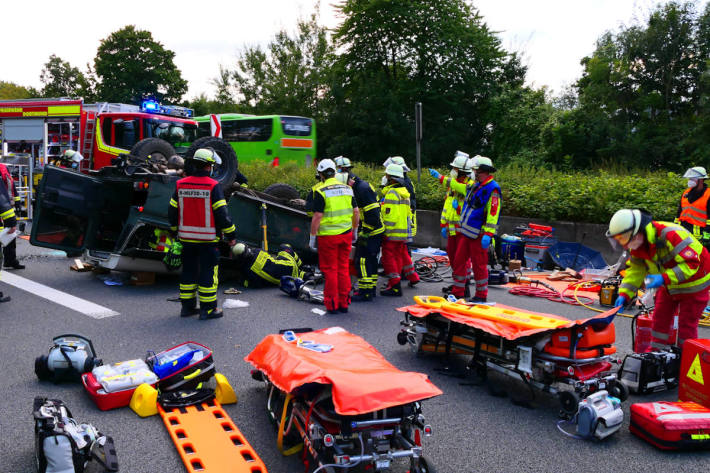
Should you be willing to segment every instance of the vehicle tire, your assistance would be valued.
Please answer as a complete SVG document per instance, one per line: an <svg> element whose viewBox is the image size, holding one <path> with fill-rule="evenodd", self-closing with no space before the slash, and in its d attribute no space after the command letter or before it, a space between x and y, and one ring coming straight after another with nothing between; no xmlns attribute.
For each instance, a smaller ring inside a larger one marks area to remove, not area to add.
<svg viewBox="0 0 710 473"><path fill-rule="evenodd" d="M629 388L623 383L617 381L610 385L608 389L608 393L612 396L617 398L623 402L627 400L629 395Z"/></svg>
<svg viewBox="0 0 710 473"><path fill-rule="evenodd" d="M282 183L277 183L270 185L263 191L264 193L277 198L287 200L300 199L300 195L297 189L292 186L288 184Z"/></svg>
<svg viewBox="0 0 710 473"><path fill-rule="evenodd" d="M185 154L184 158L187 162L199 148L213 148L222 160L222 165L215 165L211 177L219 182L223 190L229 189L234 183L238 167L238 159L234 150L230 144L223 139L215 137L202 137L193 142ZM186 164L186 171L188 166Z"/></svg>
<svg viewBox="0 0 710 473"><path fill-rule="evenodd" d="M130 154L134 156L147 159L150 155L152 161L161 161L164 160L167 164L167 160L172 156L175 155L175 150L173 146L166 141L159 138L145 138L134 145L130 150Z"/></svg>
<svg viewBox="0 0 710 473"><path fill-rule="evenodd" d="M406 332L400 331L397 335L397 340L398 344L403 346L407 344L408 342L408 337Z"/></svg>
<svg viewBox="0 0 710 473"><path fill-rule="evenodd" d="M413 473L436 473L436 470L431 463L426 457L422 456L415 460L410 460L410 471Z"/></svg>
<svg viewBox="0 0 710 473"><path fill-rule="evenodd" d="M580 396L576 392L568 391L561 391L559 394L559 399L562 411L569 416L573 416L577 411L580 400Z"/></svg>

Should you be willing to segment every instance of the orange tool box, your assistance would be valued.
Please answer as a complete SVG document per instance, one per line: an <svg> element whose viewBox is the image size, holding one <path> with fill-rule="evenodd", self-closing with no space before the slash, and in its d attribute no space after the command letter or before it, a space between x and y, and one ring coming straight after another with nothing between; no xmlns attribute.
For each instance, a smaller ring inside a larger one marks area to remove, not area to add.
<svg viewBox="0 0 710 473"><path fill-rule="evenodd" d="M710 339L691 339L684 342L683 347L679 379L679 399L682 401L692 401L700 404L710 409Z"/></svg>
<svg viewBox="0 0 710 473"><path fill-rule="evenodd" d="M265 465L221 406L215 399L199 404L176 408L166 411L158 404L158 410L181 457L188 473L268 473Z"/></svg>

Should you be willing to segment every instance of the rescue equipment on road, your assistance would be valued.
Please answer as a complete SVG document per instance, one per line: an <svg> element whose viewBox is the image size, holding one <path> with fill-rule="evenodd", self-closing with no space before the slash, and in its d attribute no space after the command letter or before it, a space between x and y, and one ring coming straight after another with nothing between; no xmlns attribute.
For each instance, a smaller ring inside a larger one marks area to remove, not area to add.
<svg viewBox="0 0 710 473"><path fill-rule="evenodd" d="M435 296L416 297L417 304L396 309L406 314L396 341L402 345L408 345L416 352L430 352L444 354L447 358L454 354L472 355L462 376L473 376L482 382L487 380L487 373L491 370L522 381L529 389L532 400L535 395L535 389L559 396L563 415L569 418L577 413L580 399L604 388L613 396L624 401L628 395L626 387L611 373L615 338L613 319L619 308L612 309L589 319L571 320L555 315L525 311L499 304L494 307L477 305L470 308L462 304L441 303ZM574 390L561 389L561 385L570 385Z"/></svg>
<svg viewBox="0 0 710 473"><path fill-rule="evenodd" d="M35 373L40 380L51 380L55 382L66 381L78 381L83 373L91 371L94 367L102 364L102 359L98 359L91 340L81 335L73 334L64 334L53 337L53 345L48 354L35 358Z"/></svg>
<svg viewBox="0 0 710 473"><path fill-rule="evenodd" d="M608 437L620 429L623 422L624 416L620 400L614 397L608 395L607 391L601 390L590 395L579 403L577 412L573 419L568 421L563 420L558 422L558 429L566 435L581 439L589 440L593 439L602 440ZM564 425L570 425L572 424L576 426L576 435L568 432L564 429Z"/></svg>
<svg viewBox="0 0 710 473"><path fill-rule="evenodd" d="M157 387L162 392L181 390L189 390L199 388L203 382L208 381L215 373L215 365L211 349L197 342L189 341L156 354L149 353L146 358L146 362L160 378Z"/></svg>
<svg viewBox="0 0 710 473"><path fill-rule="evenodd" d="M682 401L694 401L710 409L710 340L706 339L691 339L684 342L680 368L680 376L678 397Z"/></svg>
<svg viewBox="0 0 710 473"><path fill-rule="evenodd" d="M667 450L692 449L710 449L710 409L694 402L673 402L657 401L659 402L640 403L632 404L630 408L630 423L629 428L632 433L660 449Z"/></svg>
<svg viewBox="0 0 710 473"><path fill-rule="evenodd" d="M634 393L643 394L671 389L678 385L678 377L680 369L680 354L676 351L657 351L646 353L633 353L626 356L618 373L620 382L627 386L630 391Z"/></svg>
<svg viewBox="0 0 710 473"><path fill-rule="evenodd" d="M305 465L320 472L361 466L368 471L389 471L397 459L409 460L409 472L420 473L434 471L427 459L422 456L422 437L429 436L432 431L422 415L421 401L443 393L422 374L400 371L384 359L380 353L363 339L337 326L325 329L284 335L273 334L265 337L245 359L255 367L251 377L265 383L268 392L267 411L278 428L277 445L284 455L295 454L305 447L304 458ZM292 340L293 336L321 345L332 346L332 350L326 352L303 349Z"/></svg>
<svg viewBox="0 0 710 473"><path fill-rule="evenodd" d="M81 379L84 387L88 394L100 410L106 410L128 406L136 389L142 384L153 386L157 385L158 377L149 368L147 364L141 359L136 359L97 367L91 372L83 374Z"/></svg>

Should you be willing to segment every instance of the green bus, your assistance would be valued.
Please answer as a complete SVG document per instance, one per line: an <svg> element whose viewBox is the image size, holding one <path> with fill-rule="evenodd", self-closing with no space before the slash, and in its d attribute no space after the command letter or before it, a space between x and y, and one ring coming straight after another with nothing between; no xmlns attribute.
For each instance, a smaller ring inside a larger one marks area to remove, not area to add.
<svg viewBox="0 0 710 473"><path fill-rule="evenodd" d="M286 162L298 162L310 167L315 163L316 155L316 125L314 119L296 116L270 115L257 116L245 114L228 113L224 114L208 115L193 118L198 124L198 138L206 136L220 136L231 144L240 162L266 161L276 165Z"/></svg>

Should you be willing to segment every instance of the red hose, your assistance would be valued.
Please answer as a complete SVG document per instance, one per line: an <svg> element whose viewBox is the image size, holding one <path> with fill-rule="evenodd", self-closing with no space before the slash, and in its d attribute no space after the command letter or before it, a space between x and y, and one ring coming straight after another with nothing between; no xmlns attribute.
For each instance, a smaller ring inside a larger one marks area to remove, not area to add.
<svg viewBox="0 0 710 473"><path fill-rule="evenodd" d="M531 297L535 297L544 298L554 302L560 302L576 306L581 305L580 302L590 304L594 302L594 299L586 296L576 296L580 301L579 303L574 297L567 296L562 293L542 287L520 286L509 289L509 293L515 295L521 295Z"/></svg>

